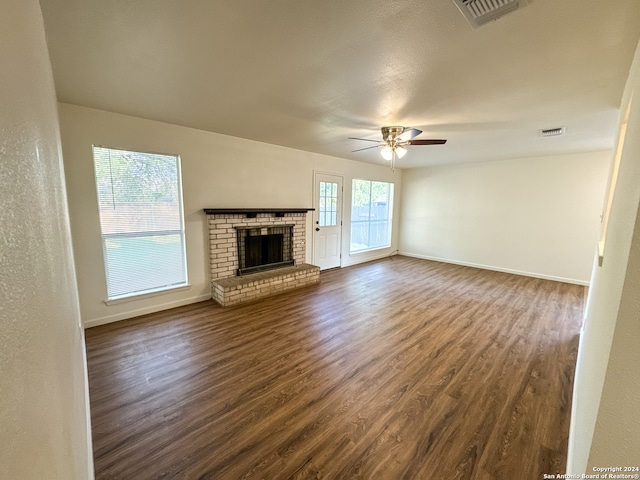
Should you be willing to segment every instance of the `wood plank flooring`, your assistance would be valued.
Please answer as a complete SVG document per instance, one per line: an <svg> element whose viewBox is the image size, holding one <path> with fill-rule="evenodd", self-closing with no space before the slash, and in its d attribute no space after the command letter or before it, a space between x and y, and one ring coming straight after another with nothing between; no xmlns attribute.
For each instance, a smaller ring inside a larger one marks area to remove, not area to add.
<svg viewBox="0 0 640 480"><path fill-rule="evenodd" d="M269 479L443 479L541 480L544 473L564 473L571 395L585 287L397 256L344 269L321 272L321 284L246 305L223 308L209 301L90 329L86 332L96 479Z"/></svg>

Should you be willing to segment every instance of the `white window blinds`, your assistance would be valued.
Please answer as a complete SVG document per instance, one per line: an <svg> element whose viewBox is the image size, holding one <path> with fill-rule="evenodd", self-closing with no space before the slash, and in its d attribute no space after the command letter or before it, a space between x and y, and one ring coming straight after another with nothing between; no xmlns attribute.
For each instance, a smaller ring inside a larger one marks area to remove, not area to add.
<svg viewBox="0 0 640 480"><path fill-rule="evenodd" d="M179 156L145 153L94 146L93 150L107 286L108 300L178 287L187 284L186 257Z"/></svg>

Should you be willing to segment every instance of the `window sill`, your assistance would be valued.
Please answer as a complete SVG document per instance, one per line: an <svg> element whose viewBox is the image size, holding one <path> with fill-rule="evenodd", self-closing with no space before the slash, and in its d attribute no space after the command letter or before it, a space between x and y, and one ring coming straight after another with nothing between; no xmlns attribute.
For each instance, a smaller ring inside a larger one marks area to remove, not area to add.
<svg viewBox="0 0 640 480"><path fill-rule="evenodd" d="M357 255L374 251L376 251L388 249L392 246L390 245L385 245L387 246L374 247L366 249L354 251L350 251L348 255Z"/></svg>
<svg viewBox="0 0 640 480"><path fill-rule="evenodd" d="M120 304L143 299L155 297L169 293L173 293L188 290L191 288L191 284L186 284L174 287L166 287L152 290L141 293L137 293L120 296L105 300L104 303L108 306Z"/></svg>

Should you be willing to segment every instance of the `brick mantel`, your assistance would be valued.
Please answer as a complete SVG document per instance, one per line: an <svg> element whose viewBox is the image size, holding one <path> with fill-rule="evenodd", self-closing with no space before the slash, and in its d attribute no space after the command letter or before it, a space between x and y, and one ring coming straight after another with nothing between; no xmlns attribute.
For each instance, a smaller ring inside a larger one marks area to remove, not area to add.
<svg viewBox="0 0 640 480"><path fill-rule="evenodd" d="M206 215L231 215L240 214L245 215L249 218L255 218L259 213L269 214L273 214L278 217L282 217L286 214L297 213L306 213L309 211L314 211L314 208L205 208L204 211Z"/></svg>

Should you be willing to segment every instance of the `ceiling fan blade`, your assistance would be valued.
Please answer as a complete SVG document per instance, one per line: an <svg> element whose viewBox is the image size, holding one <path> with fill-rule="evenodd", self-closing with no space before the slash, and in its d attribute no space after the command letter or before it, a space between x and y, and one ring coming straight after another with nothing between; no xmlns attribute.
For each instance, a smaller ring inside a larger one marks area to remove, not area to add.
<svg viewBox="0 0 640 480"><path fill-rule="evenodd" d="M348 137L348 139L356 140L367 141L371 142L380 143L380 140L375 140L362 138L352 137Z"/></svg>
<svg viewBox="0 0 640 480"><path fill-rule="evenodd" d="M406 130L401 134L397 137L399 141L408 141L422 133L422 131L418 129L412 128Z"/></svg>
<svg viewBox="0 0 640 480"><path fill-rule="evenodd" d="M364 150L376 148L383 146L383 144L379 144L374 146L366 147L351 151L352 153Z"/></svg>
<svg viewBox="0 0 640 480"><path fill-rule="evenodd" d="M409 145L439 145L444 144L448 141L444 139L420 139L416 140L408 140L407 143Z"/></svg>

